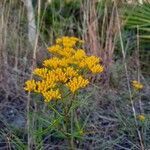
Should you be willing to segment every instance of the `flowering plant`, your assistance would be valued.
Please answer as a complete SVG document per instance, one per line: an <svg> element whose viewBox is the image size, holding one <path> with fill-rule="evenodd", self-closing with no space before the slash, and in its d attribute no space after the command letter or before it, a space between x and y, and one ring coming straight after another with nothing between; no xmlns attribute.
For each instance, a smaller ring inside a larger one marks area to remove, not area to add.
<svg viewBox="0 0 150 150"><path fill-rule="evenodd" d="M82 88L85 88L90 82L88 77L87 74L95 74L103 72L104 68L100 63L101 63L101 59L95 56L88 56L83 49L80 48L80 46L83 42L83 41L75 37L66 37L68 36L56 39L56 42L54 46L48 47L48 51L53 54L53 57L44 61L43 64L43 68L36 68L33 72L34 75L38 77L38 81L34 79L26 81L25 86L25 90L29 92L32 92L40 94L44 97L44 101L48 103L50 106L49 102L53 100L57 102L57 100L62 100L63 105L62 106L61 110L63 110L61 115L56 108L52 109L63 118L62 122L64 127L63 134L68 137L67 138L71 136L71 145L73 145L73 135L68 133L70 132L72 133L71 129L73 125L76 126L72 121L71 117L75 111L76 107L72 107L76 101L74 100L78 90ZM84 133L80 131L79 133Z"/></svg>
<svg viewBox="0 0 150 150"><path fill-rule="evenodd" d="M143 84L135 80L133 80L132 83L133 88L136 90L142 90L143 88Z"/></svg>

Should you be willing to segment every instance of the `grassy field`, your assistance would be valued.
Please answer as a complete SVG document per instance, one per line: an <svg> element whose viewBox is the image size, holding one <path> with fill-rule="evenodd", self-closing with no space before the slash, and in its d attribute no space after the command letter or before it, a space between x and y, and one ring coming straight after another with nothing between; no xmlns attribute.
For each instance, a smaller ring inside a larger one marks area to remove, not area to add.
<svg viewBox="0 0 150 150"><path fill-rule="evenodd" d="M150 77L150 20L150 5L149 1L140 1L128 2L121 0L35 0L1 0L0 3L0 150L104 150L150 150Z"/></svg>

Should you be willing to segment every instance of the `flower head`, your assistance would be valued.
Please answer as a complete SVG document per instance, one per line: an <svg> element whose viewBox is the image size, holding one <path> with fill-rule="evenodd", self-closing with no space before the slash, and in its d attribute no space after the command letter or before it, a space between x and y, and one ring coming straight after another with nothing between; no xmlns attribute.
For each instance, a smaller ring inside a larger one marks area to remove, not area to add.
<svg viewBox="0 0 150 150"><path fill-rule="evenodd" d="M61 62L60 64L60 59L56 57L53 57L53 58L45 60L43 63L43 64L45 67L54 68L54 69L60 66Z"/></svg>
<svg viewBox="0 0 150 150"><path fill-rule="evenodd" d="M55 75L58 79L59 82L65 83L68 79L66 75L62 69L61 68L57 68L57 69L53 71Z"/></svg>
<svg viewBox="0 0 150 150"><path fill-rule="evenodd" d="M79 38L73 37L63 36L65 37L59 38L56 40L56 44L63 45L61 46L68 47L74 47L77 43L77 42L81 43L84 41L77 39Z"/></svg>
<svg viewBox="0 0 150 150"><path fill-rule="evenodd" d="M139 90L143 89L143 84L135 80L132 81L132 86L133 86L135 90Z"/></svg>
<svg viewBox="0 0 150 150"><path fill-rule="evenodd" d="M75 52L74 56L73 56L76 61L79 61L86 57L85 51L81 49L79 49Z"/></svg>
<svg viewBox="0 0 150 150"><path fill-rule="evenodd" d="M138 120L143 122L144 120L145 122L145 116L142 114L137 116Z"/></svg>
<svg viewBox="0 0 150 150"><path fill-rule="evenodd" d="M48 51L52 53L56 54L61 50L61 46L56 44L56 45L49 47L48 46Z"/></svg>
<svg viewBox="0 0 150 150"><path fill-rule="evenodd" d="M48 70L47 68L37 68L33 71L33 75L34 74L42 78L46 78Z"/></svg>
<svg viewBox="0 0 150 150"><path fill-rule="evenodd" d="M75 77L66 84L67 86L70 90L70 91L74 93L76 91L81 88L83 88L89 84L89 81L88 80L83 78L82 76L77 76L79 77Z"/></svg>
<svg viewBox="0 0 150 150"><path fill-rule="evenodd" d="M29 80L25 82L25 86L26 85L24 89L27 91L31 92L32 91L36 90L36 84L35 80Z"/></svg>
<svg viewBox="0 0 150 150"><path fill-rule="evenodd" d="M94 74L103 72L104 68L103 66L99 65L93 65L95 66L91 67L91 69L90 69L93 74L94 72Z"/></svg>
<svg viewBox="0 0 150 150"><path fill-rule="evenodd" d="M35 92L40 93L48 91L50 89L55 87L56 85L55 81L53 80L44 80L40 81L37 81L36 83L37 87L35 91L34 89Z"/></svg>
<svg viewBox="0 0 150 150"><path fill-rule="evenodd" d="M76 70L72 67L66 67L68 68L64 68L64 71L66 75L68 78L78 76L79 74L78 75L78 70L76 68Z"/></svg>
<svg viewBox="0 0 150 150"><path fill-rule="evenodd" d="M50 89L50 90L46 92L42 92L43 97L44 95L45 101L45 102L49 102L53 99L60 99L61 97L60 91L58 89L56 90Z"/></svg>

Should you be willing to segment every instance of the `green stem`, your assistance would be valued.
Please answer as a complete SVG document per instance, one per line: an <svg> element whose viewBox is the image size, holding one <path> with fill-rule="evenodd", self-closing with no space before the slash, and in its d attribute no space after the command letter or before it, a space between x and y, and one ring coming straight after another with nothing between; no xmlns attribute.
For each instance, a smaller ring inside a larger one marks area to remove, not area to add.
<svg viewBox="0 0 150 150"><path fill-rule="evenodd" d="M57 114L62 117L64 117L54 108L51 104L47 106L51 107L49 108L51 109Z"/></svg>
<svg viewBox="0 0 150 150"><path fill-rule="evenodd" d="M74 94L70 100L70 102L69 107L66 103L66 106L64 110L64 115L65 123L66 133L69 133L70 131L70 135L68 141L68 142L70 146L70 149L73 150L75 149L74 144L74 137L73 133L74 127L73 126L74 118L72 117L74 117L72 108L75 96Z"/></svg>
<svg viewBox="0 0 150 150"><path fill-rule="evenodd" d="M71 112L71 134L70 145L72 150L76 149L74 147L74 138L73 131L74 127L73 127L74 113L72 109Z"/></svg>

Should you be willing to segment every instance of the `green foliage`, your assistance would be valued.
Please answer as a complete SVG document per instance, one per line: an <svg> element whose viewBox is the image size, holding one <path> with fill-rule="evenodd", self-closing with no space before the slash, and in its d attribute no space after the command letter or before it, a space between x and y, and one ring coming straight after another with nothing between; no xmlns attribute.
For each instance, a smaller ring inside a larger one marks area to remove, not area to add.
<svg viewBox="0 0 150 150"><path fill-rule="evenodd" d="M141 65L143 72L144 73L145 73L149 72L149 68L148 64L150 63L150 29L150 3L146 3L142 5L138 5L133 8L132 9L130 5L129 8L126 9L125 14L125 18L126 30L128 27L130 33L133 32L139 36L139 43L140 55ZM135 40L133 40L135 44L137 43L137 38L135 35ZM136 47L137 49L137 45L135 45L134 47L134 51Z"/></svg>
<svg viewBox="0 0 150 150"><path fill-rule="evenodd" d="M146 40L148 40L149 42L150 38L150 28L149 30L150 26L150 5L149 3L145 3L145 4L134 7L136 8L130 9L131 8L127 9L126 16L126 21L127 27L131 28L138 29L140 33L140 38Z"/></svg>
<svg viewBox="0 0 150 150"><path fill-rule="evenodd" d="M29 117L30 119L30 136L31 134L34 141L34 145L36 149L44 149L44 145L46 145L47 144L45 140L43 140L47 137L51 137L49 138L51 139L48 144L51 144L59 142L65 142L71 140L79 140L81 141L84 135L84 131L86 124L88 118L84 118L85 121L81 120L77 115L77 111L76 113L77 108L83 109L82 108L85 102L87 106L87 97L84 98L83 95L79 94L78 96L73 98L69 95L62 100L60 101L53 101L50 103L45 104L45 107L43 104L43 99L41 102L41 98L37 96L33 95L36 102L35 102L37 106L38 111L31 110Z"/></svg>
<svg viewBox="0 0 150 150"><path fill-rule="evenodd" d="M45 6L43 6L41 14L42 24L41 30L46 39L53 39L61 35L70 35L74 33L74 30L77 30L77 26L74 25L78 22L79 18L80 19L79 15L80 7L80 2L79 0L71 1L65 2L67 1L57 0L53 0L49 5Z"/></svg>

